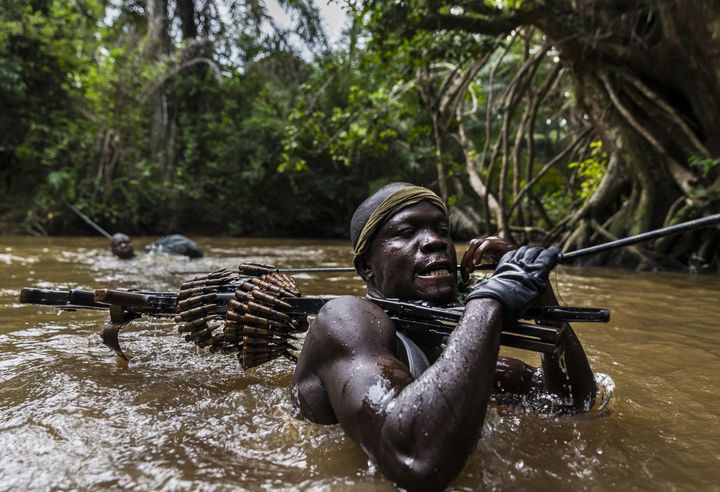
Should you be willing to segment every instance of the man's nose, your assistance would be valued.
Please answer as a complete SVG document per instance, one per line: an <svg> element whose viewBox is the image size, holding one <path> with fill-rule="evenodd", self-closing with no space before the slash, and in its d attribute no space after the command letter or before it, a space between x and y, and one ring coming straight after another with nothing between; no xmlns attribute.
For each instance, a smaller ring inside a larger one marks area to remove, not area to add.
<svg viewBox="0 0 720 492"><path fill-rule="evenodd" d="M423 253L427 253L447 250L448 246L447 242L445 237L439 234L433 230L427 230L422 233L420 249Z"/></svg>

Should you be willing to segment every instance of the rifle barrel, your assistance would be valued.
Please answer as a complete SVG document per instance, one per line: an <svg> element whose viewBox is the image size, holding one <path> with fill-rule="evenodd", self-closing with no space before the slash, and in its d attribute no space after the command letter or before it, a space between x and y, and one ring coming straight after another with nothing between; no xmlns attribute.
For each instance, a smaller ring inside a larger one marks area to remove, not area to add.
<svg viewBox="0 0 720 492"><path fill-rule="evenodd" d="M88 224L97 230L101 234L107 238L112 240L112 236L78 209L78 208L67 202L65 202L68 207L82 219Z"/></svg>
<svg viewBox="0 0 720 492"><path fill-rule="evenodd" d="M636 244L642 242L666 236L701 228L720 224L720 214L715 214L706 217L685 222L671 226L642 233L632 236L562 254L562 263L578 258Z"/></svg>

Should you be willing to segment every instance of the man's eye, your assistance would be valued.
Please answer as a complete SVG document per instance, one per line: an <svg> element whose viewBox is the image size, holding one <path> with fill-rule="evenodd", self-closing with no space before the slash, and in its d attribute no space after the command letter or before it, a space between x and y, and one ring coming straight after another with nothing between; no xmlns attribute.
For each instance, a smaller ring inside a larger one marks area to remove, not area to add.
<svg viewBox="0 0 720 492"><path fill-rule="evenodd" d="M449 227L447 226L439 226L437 230L439 234L440 234L443 236L448 236L449 234Z"/></svg>
<svg viewBox="0 0 720 492"><path fill-rule="evenodd" d="M398 230L398 235L402 237L410 237L414 233L414 229L405 227L407 228L402 228Z"/></svg>

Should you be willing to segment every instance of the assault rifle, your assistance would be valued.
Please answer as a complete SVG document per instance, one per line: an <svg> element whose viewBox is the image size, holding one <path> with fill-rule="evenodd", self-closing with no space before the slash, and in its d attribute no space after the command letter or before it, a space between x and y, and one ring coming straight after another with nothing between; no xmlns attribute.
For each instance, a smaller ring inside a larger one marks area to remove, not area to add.
<svg viewBox="0 0 720 492"><path fill-rule="evenodd" d="M316 314L333 296L308 297L289 290L288 276L284 275L285 287L278 287L278 282L272 283L279 274L248 275L248 264L243 264L239 275L221 271L186 282L178 293L109 289L87 290L52 290L32 288L22 288L19 302L52 306L67 311L82 309L108 310L111 319L102 332L103 342L120 357L127 360L120 346L118 336L119 330L133 320L141 316L173 318L180 324L179 331L187 334L185 340L220 351L239 352L244 366L249 367L281 355L294 359L289 341L297 338L292 334L306 329L304 321L307 316ZM554 352L564 328L541 323L576 322L608 322L610 312L606 309L552 306L529 309L525 316L530 322L507 323L501 334L501 343L506 346L546 353ZM438 308L389 299L368 298L387 312L397 328L418 342L430 345L438 344L450 334L462 315L462 308ZM213 334L220 326L213 326L213 321L223 321L223 336ZM238 322L242 324L240 333L229 333Z"/></svg>

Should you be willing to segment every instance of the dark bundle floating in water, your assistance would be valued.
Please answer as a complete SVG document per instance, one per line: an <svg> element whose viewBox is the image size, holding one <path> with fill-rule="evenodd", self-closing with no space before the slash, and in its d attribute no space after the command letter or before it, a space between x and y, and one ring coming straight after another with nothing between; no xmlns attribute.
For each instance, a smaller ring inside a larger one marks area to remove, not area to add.
<svg viewBox="0 0 720 492"><path fill-rule="evenodd" d="M186 256L190 258L203 258L203 251L195 242L185 236L178 234L172 234L161 238L147 245L145 248L147 252L152 252L156 251L174 255L179 255Z"/></svg>

